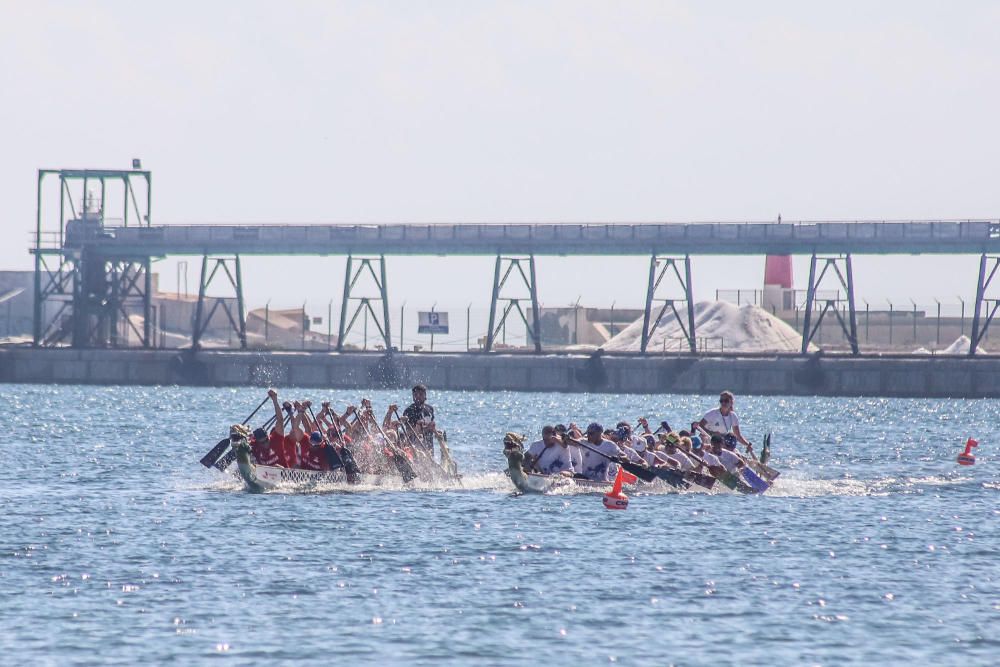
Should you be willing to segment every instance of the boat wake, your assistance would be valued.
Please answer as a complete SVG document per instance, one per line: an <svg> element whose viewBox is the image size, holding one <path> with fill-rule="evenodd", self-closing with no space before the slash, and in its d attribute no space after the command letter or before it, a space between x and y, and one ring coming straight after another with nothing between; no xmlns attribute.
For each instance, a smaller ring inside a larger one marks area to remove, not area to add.
<svg viewBox="0 0 1000 667"><path fill-rule="evenodd" d="M884 496L942 491L946 490L984 486L981 482L957 473L914 477L899 476L870 479L845 478L837 479L818 479L798 478L792 473L780 477L766 495L780 497L858 496Z"/></svg>
<svg viewBox="0 0 1000 667"><path fill-rule="evenodd" d="M914 477L887 477L872 479L843 478L839 479L815 479L796 476L795 471L788 471L777 480L763 497L804 498L831 496L884 496L944 491L949 489L980 488L1000 490L1000 483L983 481L959 474L951 474ZM505 471L466 474L459 482L451 482L417 479L405 484L397 478L382 478L376 483L362 482L358 484L336 483L285 485L266 492L272 494L327 494L405 492L429 493L434 492L491 492L507 495L517 490ZM633 497L685 494L718 495L730 495L734 493L724 488L706 490L695 485L684 491L660 484L625 490ZM242 482L234 476L215 477L206 484L190 484L187 488L229 493L246 491ZM549 491L546 495L570 496L598 494L604 492L568 484Z"/></svg>

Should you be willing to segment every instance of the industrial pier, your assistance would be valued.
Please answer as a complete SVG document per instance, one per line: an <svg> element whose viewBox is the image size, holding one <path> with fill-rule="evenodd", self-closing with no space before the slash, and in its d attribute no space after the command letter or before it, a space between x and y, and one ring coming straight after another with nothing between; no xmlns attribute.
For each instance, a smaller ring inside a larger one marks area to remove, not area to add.
<svg viewBox="0 0 1000 667"><path fill-rule="evenodd" d="M271 386L337 389L405 388L421 381L436 389L512 391L703 394L729 389L741 394L982 398L1000 398L1000 357L875 357L838 355L680 356L669 357L506 354L393 354L221 351L36 349L26 347L0 349L0 382L43 383L226 386Z"/></svg>
<svg viewBox="0 0 1000 667"><path fill-rule="evenodd" d="M135 165L135 170L39 170L34 255L32 347L0 347L0 381L223 385L267 384L345 388L400 386L416 380L451 389L640 392L710 392L726 387L742 393L973 397L1000 396L1000 358L976 354L1000 305L991 287L1000 267L1000 220L971 220L738 223L611 223L154 225L152 217L152 176ZM852 260L856 254L969 254L971 278L976 276L969 345L967 354L920 357L869 354L860 343ZM805 290L800 354L706 354L695 327L690 265L702 255L808 255L811 265ZM643 256L650 262L643 309L640 353L582 355L543 349L535 266L540 257L569 255ZM393 338L385 267L392 255L485 255L495 258L488 331L480 350L466 354L397 352ZM252 351L248 346L241 255L345 255L345 280L333 352ZM152 260L175 255L200 257L201 271L189 350L157 350ZM683 339L677 354L664 354L646 347L662 316L670 311L682 325ZM362 313L375 324L382 353L352 352L344 342ZM207 350L201 337L217 310L224 312L238 349ZM809 348L824 321L836 321L846 354L815 354ZM504 324L517 318L525 323L528 351L513 355L497 348ZM231 297L206 297L210 284L217 292L221 280ZM369 291L359 291L360 278L368 279ZM109 216L109 207L119 207L120 217Z"/></svg>

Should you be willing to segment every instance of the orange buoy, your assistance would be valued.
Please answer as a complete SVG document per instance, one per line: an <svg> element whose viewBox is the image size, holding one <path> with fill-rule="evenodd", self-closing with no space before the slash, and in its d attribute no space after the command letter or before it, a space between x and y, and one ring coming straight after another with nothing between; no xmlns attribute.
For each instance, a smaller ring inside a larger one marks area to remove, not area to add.
<svg viewBox="0 0 1000 667"><path fill-rule="evenodd" d="M965 465L967 466L975 464L975 457L971 452L972 448L977 447L978 443L975 439L969 438L966 443L964 451L958 455L957 462L961 465Z"/></svg>
<svg viewBox="0 0 1000 667"><path fill-rule="evenodd" d="M606 508L610 510L623 510L627 509L628 503L628 497L622 492L622 488L624 479L624 470L619 466L617 474L611 491L603 496L603 503Z"/></svg>

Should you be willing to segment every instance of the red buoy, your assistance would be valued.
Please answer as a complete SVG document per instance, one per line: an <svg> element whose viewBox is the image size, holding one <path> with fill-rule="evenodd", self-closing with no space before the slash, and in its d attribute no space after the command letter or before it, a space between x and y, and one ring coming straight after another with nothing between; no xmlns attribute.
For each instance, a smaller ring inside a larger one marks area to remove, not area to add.
<svg viewBox="0 0 1000 667"><path fill-rule="evenodd" d="M964 451L958 455L957 462L961 465L969 466L975 464L975 457L971 452L972 448L977 447L978 443L975 439L969 438L966 443Z"/></svg>
<svg viewBox="0 0 1000 667"><path fill-rule="evenodd" d="M624 479L624 470L619 466L617 474L611 491L603 496L603 503L606 508L610 510L623 510L627 509L628 503L628 497L622 492L622 488Z"/></svg>

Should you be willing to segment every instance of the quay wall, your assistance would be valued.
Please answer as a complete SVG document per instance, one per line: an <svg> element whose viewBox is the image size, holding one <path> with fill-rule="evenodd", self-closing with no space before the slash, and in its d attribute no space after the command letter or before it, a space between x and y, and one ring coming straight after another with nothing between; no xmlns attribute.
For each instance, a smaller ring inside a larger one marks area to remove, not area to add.
<svg viewBox="0 0 1000 667"><path fill-rule="evenodd" d="M318 387L342 389L405 387L421 381L436 389L635 393L714 393L726 387L740 394L973 398L1000 397L1000 357L921 357L917 358L820 356L679 356L669 357L497 354L407 354L223 351L37 349L24 347L0 348L0 383L130 384L149 385Z"/></svg>

